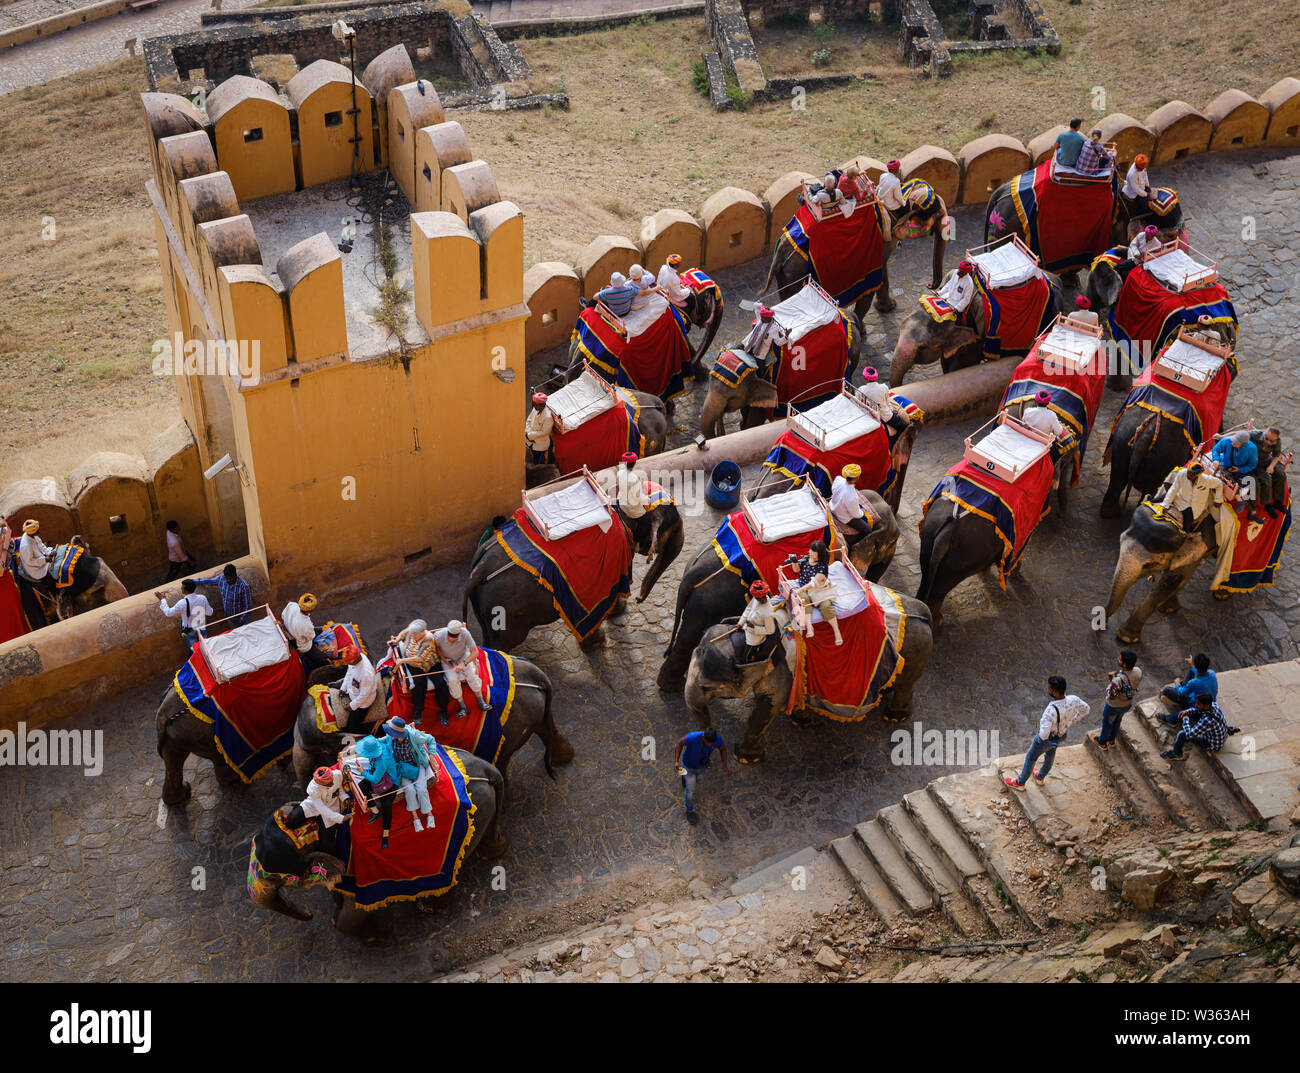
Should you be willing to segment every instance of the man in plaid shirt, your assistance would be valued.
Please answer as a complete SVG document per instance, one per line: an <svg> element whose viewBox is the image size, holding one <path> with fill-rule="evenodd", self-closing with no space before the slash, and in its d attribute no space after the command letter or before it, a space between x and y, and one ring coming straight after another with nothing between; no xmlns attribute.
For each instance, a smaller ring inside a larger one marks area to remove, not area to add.
<svg viewBox="0 0 1300 1073"><path fill-rule="evenodd" d="M1113 163L1112 159L1101 143L1101 129L1094 129L1089 140L1082 145L1075 166L1077 171L1093 174L1098 174L1109 171Z"/></svg>
<svg viewBox="0 0 1300 1073"><path fill-rule="evenodd" d="M1172 761L1186 761L1183 751L1184 745L1189 742L1212 752L1221 749L1229 733L1225 715L1209 692L1200 692L1196 698L1196 707L1182 710L1177 717L1163 716L1166 722L1177 724L1177 718L1181 718L1181 728L1170 749L1161 753L1162 758ZM1191 722L1195 715L1197 722Z"/></svg>
<svg viewBox="0 0 1300 1073"><path fill-rule="evenodd" d="M247 624L251 607L251 592L247 583L240 578L233 564L227 564L220 575L208 578L195 579L196 585L214 585L218 587L224 614L229 621L224 624L228 630Z"/></svg>

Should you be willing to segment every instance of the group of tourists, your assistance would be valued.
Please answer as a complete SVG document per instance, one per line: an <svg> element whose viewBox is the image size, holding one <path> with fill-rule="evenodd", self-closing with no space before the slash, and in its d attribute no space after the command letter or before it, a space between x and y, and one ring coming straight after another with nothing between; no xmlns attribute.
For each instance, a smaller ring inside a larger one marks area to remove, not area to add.
<svg viewBox="0 0 1300 1073"><path fill-rule="evenodd" d="M1255 428L1253 420L1247 427L1219 435L1207 456L1198 454L1184 467L1174 471L1165 494L1157 505L1164 515L1175 519L1185 534L1194 532L1209 512L1214 512L1219 532L1226 532L1236 526L1235 516L1241 507L1247 507L1246 520L1262 523L1266 520L1261 510L1272 519L1283 514L1287 487L1287 470L1293 459L1293 451L1283 455L1280 432L1277 427Z"/></svg>
<svg viewBox="0 0 1300 1073"><path fill-rule="evenodd" d="M681 280L682 256L676 252L668 256L656 275L639 264L633 264L626 275L618 271L612 273L608 284L597 292L596 301L602 304L612 313L620 318L625 317L634 310L644 307L652 294L660 294L671 304L689 315L694 293Z"/></svg>

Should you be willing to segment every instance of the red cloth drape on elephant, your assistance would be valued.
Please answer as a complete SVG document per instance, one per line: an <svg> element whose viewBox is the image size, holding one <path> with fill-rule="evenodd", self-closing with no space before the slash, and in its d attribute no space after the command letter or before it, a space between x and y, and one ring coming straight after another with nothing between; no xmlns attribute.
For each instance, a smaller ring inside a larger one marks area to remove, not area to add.
<svg viewBox="0 0 1300 1073"><path fill-rule="evenodd" d="M862 610L838 621L844 644L836 646L832 628L824 622L815 624L812 638L798 637L794 682L787 710L810 709L838 721L855 721L864 717L879 704L885 691L902 669L903 662L886 630L885 611L868 585L868 602Z"/></svg>
<svg viewBox="0 0 1300 1073"><path fill-rule="evenodd" d="M561 431L558 427L553 431L552 440L556 464L562 474L576 472L584 465L595 471L616 465L624 453L631 451L641 457L645 452L645 442L637 430L640 408L634 396L622 389L616 389L621 402L570 430Z"/></svg>
<svg viewBox="0 0 1300 1073"><path fill-rule="evenodd" d="M813 330L796 342L781 347L778 361L767 367L776 387L780 406L794 401L805 402L816 397L837 393L848 369L851 326L841 312L838 319Z"/></svg>
<svg viewBox="0 0 1300 1073"><path fill-rule="evenodd" d="M801 205L786 228L786 234L798 252L808 258L813 278L843 306L877 290L882 283L884 260L883 233L878 205L858 208L850 217L834 216L817 221L806 205Z"/></svg>
<svg viewBox="0 0 1300 1073"><path fill-rule="evenodd" d="M22 608L21 599L13 574L8 570L0 566L0 644L25 634L28 630L28 624Z"/></svg>

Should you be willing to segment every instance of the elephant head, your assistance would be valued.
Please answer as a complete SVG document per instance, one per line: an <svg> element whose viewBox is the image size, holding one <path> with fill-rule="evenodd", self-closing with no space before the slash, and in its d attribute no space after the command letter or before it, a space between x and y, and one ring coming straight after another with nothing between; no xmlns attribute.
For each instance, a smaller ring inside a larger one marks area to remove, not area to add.
<svg viewBox="0 0 1300 1073"><path fill-rule="evenodd" d="M313 920L313 913L298 906L286 896L285 890L323 885L332 891L346 870L345 862L335 853L338 829L325 827L319 820L308 820L298 803L288 803L268 818L253 839L247 882L249 897L257 906L300 920ZM302 829L314 822L316 827L315 837L301 845L295 843L277 821L276 814L283 818L284 826L292 830Z"/></svg>
<svg viewBox="0 0 1300 1073"><path fill-rule="evenodd" d="M979 339L976 329L951 321L937 322L924 310L918 310L907 318L902 327L892 356L890 368L890 387L895 388L901 385L907 373L913 365L943 361L946 369L950 367L962 367L966 364L964 351L973 351Z"/></svg>
<svg viewBox="0 0 1300 1073"><path fill-rule="evenodd" d="M1102 316L1118 302L1123 282L1114 266L1102 260L1088 275L1084 292L1090 303L1092 310Z"/></svg>

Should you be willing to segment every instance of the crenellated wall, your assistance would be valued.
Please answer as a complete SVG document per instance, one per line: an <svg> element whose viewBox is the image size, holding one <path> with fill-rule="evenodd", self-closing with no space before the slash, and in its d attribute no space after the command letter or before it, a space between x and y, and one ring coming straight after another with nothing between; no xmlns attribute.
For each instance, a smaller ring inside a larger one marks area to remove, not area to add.
<svg viewBox="0 0 1300 1073"><path fill-rule="evenodd" d="M728 267L769 251L794 211L802 179L814 177L796 170L776 178L759 197L751 191L729 186L708 197L697 214L669 208L645 217L639 238L601 234L585 247L573 265L548 260L532 266L525 275L525 299L530 309L526 335L528 355L565 343L580 311L579 296L591 297L608 282L610 274L639 263L656 272L670 253L681 252L685 264L711 270ZM1300 149L1300 79L1284 77L1256 100L1238 89L1225 91L1202 113L1181 101L1169 102L1141 121L1115 112L1095 122L1107 142L1116 142L1120 168L1126 170L1138 153L1147 153L1153 167L1200 152L1235 150L1263 145ZM955 155L941 147L925 144L899 158L903 178L921 178L931 183L948 205L983 204L999 184L1045 159L1062 127L1053 127L1024 143L1006 134L986 134L968 143ZM886 166L880 161L862 155L852 160L875 182Z"/></svg>

